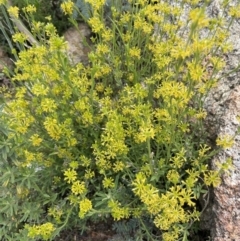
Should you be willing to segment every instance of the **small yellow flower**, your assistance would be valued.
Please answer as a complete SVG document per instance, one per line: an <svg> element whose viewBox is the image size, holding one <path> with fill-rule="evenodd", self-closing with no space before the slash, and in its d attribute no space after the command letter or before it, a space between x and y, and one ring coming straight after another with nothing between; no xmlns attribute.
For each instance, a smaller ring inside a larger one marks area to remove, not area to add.
<svg viewBox="0 0 240 241"><path fill-rule="evenodd" d="M85 170L85 175L83 176L87 179L90 179L94 177L95 175L96 174L92 171L90 170L92 169L89 169Z"/></svg>
<svg viewBox="0 0 240 241"><path fill-rule="evenodd" d="M58 223L62 222L61 221L61 217L63 213L63 212L60 208L56 207L52 207L48 209L48 215L53 217L56 221Z"/></svg>
<svg viewBox="0 0 240 241"><path fill-rule="evenodd" d="M38 236L40 236L44 239L42 240L46 240L50 239L51 236L55 229L53 224L49 222L46 223L41 225L35 225L31 226L27 225L25 227L28 231L28 237L34 238Z"/></svg>
<svg viewBox="0 0 240 241"><path fill-rule="evenodd" d="M24 151L25 157L27 162L30 163L32 161L34 161L35 157L36 156L32 153L26 150Z"/></svg>
<svg viewBox="0 0 240 241"><path fill-rule="evenodd" d="M191 62L187 64L188 66L188 68L191 79L192 80L196 82L201 82L202 78L203 79L205 69L204 71L204 68L199 64L197 64L193 62Z"/></svg>
<svg viewBox="0 0 240 241"><path fill-rule="evenodd" d="M41 142L42 142L42 138L40 138L38 134L33 134L35 135L32 135L30 139L32 142L33 146L40 146Z"/></svg>
<svg viewBox="0 0 240 241"><path fill-rule="evenodd" d="M203 10L203 7L202 9L196 8L192 10L191 10L189 14L190 21L191 19L192 21L192 25L193 23L192 27L195 27L196 26L201 28L206 27L209 25L209 20L206 16Z"/></svg>
<svg viewBox="0 0 240 241"><path fill-rule="evenodd" d="M72 147L76 145L77 143L77 139L75 138L69 138L67 141L67 145L68 147Z"/></svg>
<svg viewBox="0 0 240 241"><path fill-rule="evenodd" d="M15 6L12 6L8 8L8 12L10 15L11 16L17 18L19 17L19 8Z"/></svg>
<svg viewBox="0 0 240 241"><path fill-rule="evenodd" d="M41 22L37 21L39 22L33 21L32 24L32 32L40 33L39 32L43 30L41 29L43 29L45 24Z"/></svg>
<svg viewBox="0 0 240 241"><path fill-rule="evenodd" d="M97 47L96 52L100 54L104 54L109 53L110 49L109 48L106 44L101 44L101 43L97 45Z"/></svg>
<svg viewBox="0 0 240 241"><path fill-rule="evenodd" d="M127 33L123 34L125 33L122 34L122 38L125 43L128 43L129 42L131 38L131 35L128 31Z"/></svg>
<svg viewBox="0 0 240 241"><path fill-rule="evenodd" d="M96 87L96 91L102 93L104 92L105 87L103 83L97 83L95 89Z"/></svg>
<svg viewBox="0 0 240 241"><path fill-rule="evenodd" d="M81 155L79 159L80 159L79 162L80 165L84 167L86 167L90 166L91 162L91 159L90 159L83 155Z"/></svg>
<svg viewBox="0 0 240 241"><path fill-rule="evenodd" d="M197 113L196 113L195 117L198 119L205 119L207 115L207 112L203 110L201 110Z"/></svg>
<svg viewBox="0 0 240 241"><path fill-rule="evenodd" d="M32 93L37 96L41 95L46 96L49 90L49 89L48 87L43 85L44 84L37 83L33 85L32 88Z"/></svg>
<svg viewBox="0 0 240 241"><path fill-rule="evenodd" d="M135 138L137 143L141 143L145 142L149 139L153 139L155 135L155 131L151 124L149 126L145 125L146 126L142 126L139 128L139 132L137 133Z"/></svg>
<svg viewBox="0 0 240 241"><path fill-rule="evenodd" d="M74 194L76 195L85 193L86 191L85 183L84 182L76 181L74 182L73 183L71 189Z"/></svg>
<svg viewBox="0 0 240 241"><path fill-rule="evenodd" d="M44 112L48 112L50 113L55 111L57 107L57 106L54 100L53 100L49 98L44 98L46 99L43 99L41 103L41 107Z"/></svg>
<svg viewBox="0 0 240 241"><path fill-rule="evenodd" d="M88 199L87 198L83 199L81 202L80 200L79 206L80 210L79 212L79 216L80 218L84 218L85 214L92 209L92 202Z"/></svg>
<svg viewBox="0 0 240 241"><path fill-rule="evenodd" d="M180 178L180 177L179 173L175 170L169 170L167 174L167 179L175 185L179 182Z"/></svg>
<svg viewBox="0 0 240 241"><path fill-rule="evenodd" d="M204 157L205 154L206 156L210 149L211 151L211 148L207 145L205 143L204 145L200 145L200 149L198 151L199 158L200 156L201 158Z"/></svg>
<svg viewBox="0 0 240 241"><path fill-rule="evenodd" d="M174 241L178 240L179 236L178 233L172 232L174 231L170 232L171 231L167 232L164 232L162 235L163 240L166 241Z"/></svg>
<svg viewBox="0 0 240 241"><path fill-rule="evenodd" d="M79 164L77 161L71 161L69 165L71 168L76 169L78 168Z"/></svg>
<svg viewBox="0 0 240 241"><path fill-rule="evenodd" d="M49 39L50 49L50 51L59 50L65 51L67 48L67 43L64 39L63 37L53 36Z"/></svg>
<svg viewBox="0 0 240 241"><path fill-rule="evenodd" d="M6 4L6 0L0 0L0 5L5 5Z"/></svg>
<svg viewBox="0 0 240 241"><path fill-rule="evenodd" d="M234 140L232 136L228 135L226 135L218 137L216 141L216 145L222 147L224 149L231 148L233 145L234 144Z"/></svg>
<svg viewBox="0 0 240 241"><path fill-rule="evenodd" d="M229 10L229 15L234 18L240 18L240 3L239 5L230 7Z"/></svg>
<svg viewBox="0 0 240 241"><path fill-rule="evenodd" d="M28 196L29 192L30 191L26 188L22 187L20 185L16 187L17 195L20 199L26 198Z"/></svg>
<svg viewBox="0 0 240 241"><path fill-rule="evenodd" d="M60 5L61 7L61 8L65 15L71 15L73 11L74 5L75 4L71 1L69 0L64 2Z"/></svg>
<svg viewBox="0 0 240 241"><path fill-rule="evenodd" d="M131 16L132 15L128 12L123 14L122 14L120 19L120 23L125 24L129 23Z"/></svg>
<svg viewBox="0 0 240 241"><path fill-rule="evenodd" d="M33 5L30 5L26 6L24 9L23 7L23 11L26 11L28 13L35 13L36 11L36 7Z"/></svg>
<svg viewBox="0 0 240 241"><path fill-rule="evenodd" d="M123 170L125 166L123 162L121 161L116 161L118 162L114 163L113 167L113 171L116 172L122 171Z"/></svg>
<svg viewBox="0 0 240 241"><path fill-rule="evenodd" d="M140 218L142 216L143 210L140 208L135 208L132 212L133 217L136 218Z"/></svg>
<svg viewBox="0 0 240 241"><path fill-rule="evenodd" d="M134 58L140 59L140 55L141 51L139 48L135 47L134 47L129 50L129 55Z"/></svg>
<svg viewBox="0 0 240 241"><path fill-rule="evenodd" d="M107 42L113 39L113 34L111 29L104 29L103 33L101 33L102 35L103 40Z"/></svg>
<svg viewBox="0 0 240 241"><path fill-rule="evenodd" d="M110 178L105 177L102 182L105 189L106 188L114 188L115 185L114 182L113 178L110 177Z"/></svg>
<svg viewBox="0 0 240 241"><path fill-rule="evenodd" d="M111 211L111 214L114 220L118 220L117 221L121 219L128 218L129 218L130 214L129 208L127 207L115 207L117 208L113 208Z"/></svg>
<svg viewBox="0 0 240 241"><path fill-rule="evenodd" d="M68 168L70 169L68 169L64 172L64 176L65 176L64 180L68 182L66 183L70 183L75 181L77 177L77 174L75 170Z"/></svg>
<svg viewBox="0 0 240 241"><path fill-rule="evenodd" d="M57 176L54 176L53 179L53 183L55 184L59 184L61 180L61 178Z"/></svg>
<svg viewBox="0 0 240 241"><path fill-rule="evenodd" d="M97 11L104 6L105 2L105 0L84 0L88 3L91 4L95 12L96 11Z"/></svg>
<svg viewBox="0 0 240 241"><path fill-rule="evenodd" d="M18 32L19 33L16 33L12 36L13 42L16 42L14 43L18 42L22 44L27 40L27 38L25 34Z"/></svg>
<svg viewBox="0 0 240 241"><path fill-rule="evenodd" d="M220 176L218 172L214 171L210 170L212 171L208 171L210 172L204 174L204 183L209 186L212 185L214 186L212 187L216 187L220 185L221 181L221 180Z"/></svg>
<svg viewBox="0 0 240 241"><path fill-rule="evenodd" d="M60 138L60 136L62 132L61 128L56 119L55 119L48 117L47 117L43 124L44 124L44 126L51 138L53 138L55 140L59 140Z"/></svg>
<svg viewBox="0 0 240 241"><path fill-rule="evenodd" d="M104 27L104 25L102 21L98 17L94 16L95 17L90 18L88 22L91 27L93 32L96 33L101 33L99 32L103 31Z"/></svg>
<svg viewBox="0 0 240 241"><path fill-rule="evenodd" d="M47 23L45 27L45 31L48 36L54 36L52 35L56 34L57 31L55 27L52 23Z"/></svg>
<svg viewBox="0 0 240 241"><path fill-rule="evenodd" d="M50 15L49 15L45 17L46 20L51 21L52 21L52 19Z"/></svg>

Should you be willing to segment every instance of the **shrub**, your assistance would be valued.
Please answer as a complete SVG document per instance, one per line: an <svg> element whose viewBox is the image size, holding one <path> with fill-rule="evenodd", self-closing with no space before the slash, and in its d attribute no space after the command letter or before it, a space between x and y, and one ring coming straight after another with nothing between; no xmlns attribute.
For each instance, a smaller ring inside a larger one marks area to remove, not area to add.
<svg viewBox="0 0 240 241"><path fill-rule="evenodd" d="M1 231L5 240L51 240L64 229L75 227L84 230L88 221L100 222L112 217L115 221L132 218L140 221L146 240L187 240L192 223L200 218L201 211L196 208L196 202L202 193L206 193L210 185L217 186L220 182L220 174L230 166L230 159L215 172L208 169L208 160L216 152L207 145L206 134L203 123L206 113L203 108L203 101L208 91L218 82L218 73L225 67L222 55L231 49L230 45L226 40L228 35L227 22L223 17L209 18L204 12L207 2L200 6L198 1L175 1L177 4L140 0L129 0L127 7L123 9L120 1L112 1L108 22L104 17L104 1L85 0L92 6L91 16L87 21L95 35L92 39L93 47L89 57L89 65L85 66L80 63L73 66L67 55L67 45L63 38L58 35L56 29L52 23L31 22L33 35L38 36L39 43L20 52L12 81L18 85L13 89L10 97L6 96L3 110L2 121L7 124L10 131L5 137L15 155L13 161L2 170L4 176L0 179L7 191L2 192L1 205L3 225ZM74 5L70 0L61 5L65 14L69 15L70 21L77 26L72 14ZM17 32L12 39L24 47L26 36ZM181 18L185 4L193 7L185 21ZM146 218L159 230L154 235L145 223ZM228 137L218 141L220 147L225 145ZM208 33L204 38L200 34L203 29ZM13 8L8 8L10 15L15 13ZM226 4L225 11L231 11ZM30 6L25 12L32 12ZM11 227L10 235L6 228ZM14 219L14 224L8 225Z"/></svg>

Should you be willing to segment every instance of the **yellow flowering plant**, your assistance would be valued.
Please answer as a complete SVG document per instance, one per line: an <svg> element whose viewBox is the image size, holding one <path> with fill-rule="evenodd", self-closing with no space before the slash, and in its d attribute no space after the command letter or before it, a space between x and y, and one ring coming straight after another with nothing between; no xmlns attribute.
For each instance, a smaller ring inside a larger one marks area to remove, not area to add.
<svg viewBox="0 0 240 241"><path fill-rule="evenodd" d="M209 19L204 10L208 1L201 6L197 5L199 1L175 1L181 3L176 5L161 1L129 0L126 7L121 7L121 1L111 1L110 13L106 14L105 1L87 1L92 9L90 18L86 20L94 34L92 38L93 49L89 54L89 64L78 63L74 65L68 56L67 44L51 23L31 22L32 32L40 42L19 52L14 75L12 79L14 86L10 94L2 90L5 95L1 119L10 131L5 134L4 148L11 146L14 159L10 164L5 163L6 174L0 179L6 189L14 188L10 195L18 197L19 203L28 202L24 207L5 204L2 215L8 220L12 218L17 221L12 232L12 241L23 235L29 240L51 240L65 229L84 227L88 221L101 221L112 217L115 221L136 218L141 221L142 229L147 240L187 240L193 222L199 220L201 212L196 203L202 193L206 193L210 185L219 185L220 173L226 170L228 165L222 164L217 172L208 169L208 162L214 151L208 146L203 122L206 114L203 108L203 100L207 93L218 82L218 73L225 66L221 54L230 50L226 21L217 17ZM69 16L71 22L77 27L77 23L71 14L75 5L69 0L62 4L63 12ZM190 12L186 23L182 22L181 15L186 4L194 8ZM217 140L218 146L229 147L233 140L228 137ZM24 46L26 40L20 33L16 33L13 40ZM145 221L147 217L155 230L151 234ZM202 38L200 32L204 29L210 33ZM185 24L188 28L187 36L182 37ZM1 237L7 237L7 232L5 228ZM28 7L25 12L32 12L34 8ZM2 193L3 201L7 200L7 195ZM208 72L207 64L214 67ZM25 210L24 219L20 216Z"/></svg>

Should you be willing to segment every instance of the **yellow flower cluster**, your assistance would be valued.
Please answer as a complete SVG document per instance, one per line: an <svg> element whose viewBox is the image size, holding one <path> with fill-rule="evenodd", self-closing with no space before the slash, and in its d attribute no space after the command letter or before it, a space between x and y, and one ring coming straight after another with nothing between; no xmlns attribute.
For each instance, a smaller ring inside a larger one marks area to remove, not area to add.
<svg viewBox="0 0 240 241"><path fill-rule="evenodd" d="M89 212L92 208L92 203L89 199L85 198L86 199L81 200L79 204L79 209L80 209L79 213L79 217L82 218L84 218L88 211Z"/></svg>
<svg viewBox="0 0 240 241"><path fill-rule="evenodd" d="M154 94L154 97L158 98L162 97L164 101L167 105L170 105L177 110L177 108L180 109L185 108L191 99L193 93L189 91L189 89L183 83L175 81L164 81L161 86L158 87Z"/></svg>
<svg viewBox="0 0 240 241"><path fill-rule="evenodd" d="M104 177L102 184L103 182L103 187L106 188L114 188L115 184L114 183L114 179L110 177L110 178L105 177L105 179Z"/></svg>
<svg viewBox="0 0 240 241"><path fill-rule="evenodd" d="M205 181L206 185L210 186L211 185L214 187L216 187L220 185L221 181L221 179L218 172L214 171L210 171L207 173L205 173L204 178L204 183Z"/></svg>
<svg viewBox="0 0 240 241"><path fill-rule="evenodd" d="M71 15L73 11L74 6L74 2L73 2L70 0L66 1L64 1L61 5L61 9L62 9L65 15Z"/></svg>
<svg viewBox="0 0 240 241"><path fill-rule="evenodd" d="M117 113L112 112L112 114L109 113L108 116L109 120L106 124L105 130L103 132L101 138L101 145L104 147L100 147L100 149L104 148L104 150L100 152L97 150L99 150L99 146L98 145L94 145L94 153L96 153L97 165L101 168L105 169L106 168L111 168L111 165L106 165L106 161L116 157L118 156L125 155L128 151L128 149L125 143L125 134L121 119L121 116L118 116ZM114 168L116 171L116 166Z"/></svg>
<svg viewBox="0 0 240 241"><path fill-rule="evenodd" d="M36 11L36 7L33 5L27 5L26 7L21 10L28 12L26 13L35 13Z"/></svg>
<svg viewBox="0 0 240 241"><path fill-rule="evenodd" d="M41 142L42 144L43 139L41 138L40 138L38 134L33 134L30 139L32 143L33 146L40 146Z"/></svg>
<svg viewBox="0 0 240 241"><path fill-rule="evenodd" d="M8 14L9 12L10 16L17 18L19 17L19 8L15 6L10 6L8 9Z"/></svg>
<svg viewBox="0 0 240 241"><path fill-rule="evenodd" d="M41 225L32 225L34 226L25 225L25 227L28 231L28 237L31 238L35 238L40 237L44 240L48 240L52 237L51 236L55 229L53 224L49 222Z"/></svg>
<svg viewBox="0 0 240 241"><path fill-rule="evenodd" d="M86 0L92 7L91 16L87 21L93 32L98 36L92 40L94 45L89 55L89 65L85 66L81 63L73 65L67 56L67 44L63 37L58 36L56 28L52 24L33 21L30 29L38 39L40 44L23 50L19 53L13 80L23 87L14 88L13 98L6 103L4 113L10 117L8 123L12 131L11 140L18 140L19 150L19 167L28 168L37 163L41 169L53 174L49 178L55 186L64 181L68 195L66 205L79 208L78 217L83 220L97 213L110 213L115 220L126 219L131 215L139 218L143 215L149 215L156 226L161 230L164 241L178 240L182 234L182 230L188 222L198 219L199 214L195 209L194 199L198 198L201 192L195 187L201 175L205 184L216 186L220 182L219 173L226 169L228 165L221 165L219 172L208 171L206 163L210 149L207 145L197 146L195 134L199 129L199 123L207 116L200 103L202 98L218 79L215 73L224 67L224 60L213 55L217 49L220 53L231 49L226 40L227 35L223 28L208 37L200 38L198 31L203 28L214 29L218 26L225 26L219 19L207 19L203 10L197 6L191 11L186 21L190 23L189 35L183 38L180 33L184 23L180 21L181 9L177 6L164 1L131 0L132 6L123 11L115 6L111 8L111 23L103 21L105 0ZM26 226L30 238L50 238L55 228L50 222L39 226ZM61 223L64 215L58 205L49 209L48 213L57 223ZM68 0L61 4L62 11L71 18L75 2ZM234 141L227 136L217 138L217 145L224 148L230 147ZM24 45L27 37L21 33L15 33L12 38L17 44ZM18 8L12 7L7 10L12 17L18 17ZM37 10L30 5L24 9L30 15ZM196 4L200 1L182 0L184 4ZM18 187L18 194L25 196L24 191ZM230 10L231 16L237 16L236 12ZM213 68L211 73L208 66Z"/></svg>
<svg viewBox="0 0 240 241"><path fill-rule="evenodd" d="M227 135L221 136L219 136L216 141L217 146L219 146L223 148L224 149L231 148L233 146L234 142L234 140L232 136L225 134Z"/></svg>
<svg viewBox="0 0 240 241"><path fill-rule="evenodd" d="M191 217L192 218L196 219L199 217L197 213L194 217L189 215L183 208L186 202L190 207L196 205L192 202L192 198L194 198L192 191L187 191L183 188L179 186L172 187L166 194L158 195L158 189L147 183L147 179L145 175L141 172L136 175L136 179L132 183L134 192L141 200L146 206L148 211L155 216L154 221L155 225L162 230L166 230L166 231L170 230L174 227L179 223L187 223ZM176 184L178 181L176 175L179 177L177 172L174 175L174 171L168 171L167 177L171 179L170 181Z"/></svg>
<svg viewBox="0 0 240 241"><path fill-rule="evenodd" d="M196 8L192 10L191 10L189 14L189 18L192 22L192 28L198 27L199 28L203 28L208 26L209 24L209 20L206 16L204 12L204 9L202 8Z"/></svg>
<svg viewBox="0 0 240 241"><path fill-rule="evenodd" d="M63 214L63 210L62 210L58 207L52 207L48 209L48 215L53 217L56 221L57 223L61 223L61 218Z"/></svg>
<svg viewBox="0 0 240 241"><path fill-rule="evenodd" d="M13 41L16 43L17 42L23 44L25 44L23 43L27 40L27 36L25 34L17 32L18 33L15 33L12 37Z"/></svg>
<svg viewBox="0 0 240 241"><path fill-rule="evenodd" d="M11 120L9 124L13 128L18 132L23 134L27 132L28 128L35 122L35 118L31 115L30 110L28 110L28 103L21 97L19 97L19 98L10 102L8 106L10 111L11 111Z"/></svg>
<svg viewBox="0 0 240 241"><path fill-rule="evenodd" d="M71 168L67 169L64 173L65 178L63 179L67 181L67 183L72 183L76 180L77 176L77 172L73 169L69 169Z"/></svg>
<svg viewBox="0 0 240 241"><path fill-rule="evenodd" d="M93 6L94 11L98 11L104 6L105 2L105 0L97 0L99 1L91 0L86 0L87 3L91 4L92 8Z"/></svg>
<svg viewBox="0 0 240 241"><path fill-rule="evenodd" d="M238 6L234 6L230 7L229 11L229 15L235 18L240 18L240 4L236 5Z"/></svg>
<svg viewBox="0 0 240 241"><path fill-rule="evenodd" d="M88 20L88 22L91 27L93 32L95 33L99 33L103 31L104 29L104 23L101 21L100 17L96 16L93 17Z"/></svg>
<svg viewBox="0 0 240 241"><path fill-rule="evenodd" d="M76 195L83 194L87 191L85 185L85 183L83 182L78 181L74 181L71 188L72 193Z"/></svg>
<svg viewBox="0 0 240 241"><path fill-rule="evenodd" d="M60 139L61 133L61 128L58 122L55 118L47 117L45 121L44 122L44 126L48 133L51 138L57 141L58 140Z"/></svg>
<svg viewBox="0 0 240 241"><path fill-rule="evenodd" d="M130 215L130 211L128 207L121 207L121 205L118 201L112 200L111 200L108 202L108 206L111 210L111 214L115 221L116 219L117 221L121 219L128 218Z"/></svg>

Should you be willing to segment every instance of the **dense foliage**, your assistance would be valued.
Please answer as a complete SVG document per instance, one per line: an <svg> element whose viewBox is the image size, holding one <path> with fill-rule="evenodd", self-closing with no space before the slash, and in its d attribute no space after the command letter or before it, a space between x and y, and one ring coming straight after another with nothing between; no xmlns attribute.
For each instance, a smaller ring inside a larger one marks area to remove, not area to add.
<svg viewBox="0 0 240 241"><path fill-rule="evenodd" d="M60 6L62 1L60 0L12 0L13 5L18 7L20 11L21 16L25 16L22 19L26 25L27 27L29 24L28 18L24 18L26 17L22 11L25 7L29 5L33 5L36 7L36 11L34 13L34 21L38 21L46 23L47 22L47 18L51 17L51 21L57 29L59 34L62 34L70 25L70 24L67 19L67 15L66 17L61 10Z"/></svg>
<svg viewBox="0 0 240 241"><path fill-rule="evenodd" d="M2 88L4 99L1 111L2 130L1 143L2 160L0 181L2 188L0 194L0 236L5 240L51 240L63 230L78 226L83 231L88 221L99 222L111 218L115 220L130 219L138 220L140 227L139 240L162 240L166 241L187 240L193 222L199 220L201 212L196 206L196 202L202 193L206 193L209 185L217 186L220 182L220 174L229 167L231 160L219 166L219 170L213 171L208 169L208 161L214 152L206 143L206 131L203 124L206 113L203 108L204 97L213 86L217 84L219 73L225 65L222 55L232 49L227 40L228 34L228 20L221 16L209 18L204 11L209 1L201 4L197 1L177 0L171 4L164 1L129 0L127 8L122 6L120 1L113 1L110 7L106 8L105 1L85 0L91 7L90 16L86 20L95 35L91 38L93 46L89 56L89 64L85 66L81 63L74 65L67 53L67 45L50 20L46 23L34 20L35 6L29 4L23 10L30 22L31 32L38 42L30 47L26 44L27 36L17 31L13 36L13 41L21 45L22 49L16 62L15 74L11 78L15 87L10 89ZM73 15L74 3L68 0L61 5L64 14L68 15L70 22L77 26L76 19ZM225 148L233 144L230 136L217 139L218 146ZM223 8L228 17L238 17L237 12L224 1ZM9 15L18 18L19 9L13 6L8 8ZM190 13L183 17L183 8L190 7ZM203 30L208 34L200 35ZM105 14L107 8L111 13Z"/></svg>

